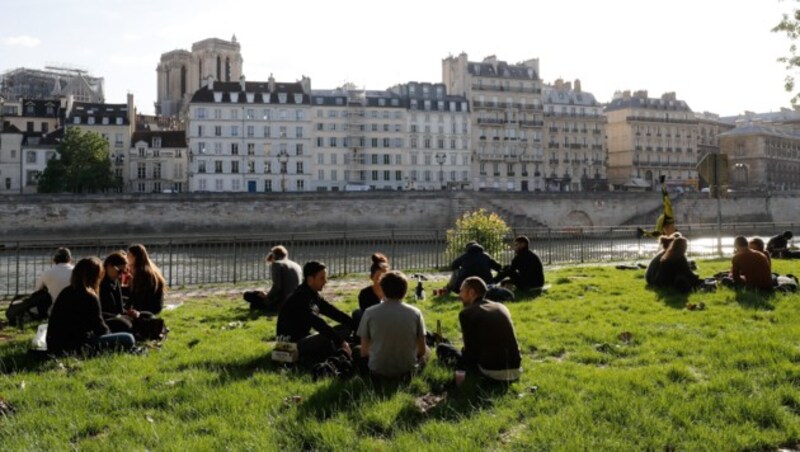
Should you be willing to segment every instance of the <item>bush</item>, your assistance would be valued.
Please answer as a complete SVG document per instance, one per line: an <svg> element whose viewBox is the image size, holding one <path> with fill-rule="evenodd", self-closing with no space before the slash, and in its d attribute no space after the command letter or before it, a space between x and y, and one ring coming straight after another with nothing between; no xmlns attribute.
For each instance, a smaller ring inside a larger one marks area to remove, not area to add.
<svg viewBox="0 0 800 452"><path fill-rule="evenodd" d="M457 256L464 252L465 245L470 241L477 241L490 255L498 256L506 249L505 238L511 232L510 228L500 216L495 213L488 213L484 208L480 210L466 213L456 221L455 228L447 230L447 252L449 256Z"/></svg>

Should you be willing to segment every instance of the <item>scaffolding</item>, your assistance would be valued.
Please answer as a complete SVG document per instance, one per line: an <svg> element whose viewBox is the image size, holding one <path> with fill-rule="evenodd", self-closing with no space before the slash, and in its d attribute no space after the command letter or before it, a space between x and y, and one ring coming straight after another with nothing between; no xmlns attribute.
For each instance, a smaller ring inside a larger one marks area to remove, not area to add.
<svg viewBox="0 0 800 452"><path fill-rule="evenodd" d="M86 70L76 68L48 66L43 69L20 68L12 69L0 75L0 96L9 99L49 99L71 96L75 102L98 103L104 103L104 78L91 76Z"/></svg>

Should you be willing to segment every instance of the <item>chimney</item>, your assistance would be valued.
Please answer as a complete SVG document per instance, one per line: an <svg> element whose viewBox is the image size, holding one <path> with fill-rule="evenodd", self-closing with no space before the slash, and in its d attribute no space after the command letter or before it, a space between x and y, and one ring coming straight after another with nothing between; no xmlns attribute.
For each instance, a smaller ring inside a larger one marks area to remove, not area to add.
<svg viewBox="0 0 800 452"><path fill-rule="evenodd" d="M135 130L135 116L136 118L134 103L134 97L133 93L127 93L127 109L129 125L132 130Z"/></svg>
<svg viewBox="0 0 800 452"><path fill-rule="evenodd" d="M634 92L633 96L637 98L646 99L648 98L648 94L647 90L639 90Z"/></svg>
<svg viewBox="0 0 800 452"><path fill-rule="evenodd" d="M574 86L574 91L578 93L582 92L581 83L580 79L575 79L574 81L573 88Z"/></svg>
<svg viewBox="0 0 800 452"><path fill-rule="evenodd" d="M661 98L665 101L676 101L676 93L674 92L667 92L663 94Z"/></svg>
<svg viewBox="0 0 800 452"><path fill-rule="evenodd" d="M572 90L572 86L571 82L566 82L565 81L564 86L567 91L571 91Z"/></svg>
<svg viewBox="0 0 800 452"><path fill-rule="evenodd" d="M272 74L270 74L270 76L268 80L269 91L273 93L275 92L275 80Z"/></svg>
<svg viewBox="0 0 800 452"><path fill-rule="evenodd" d="M302 87L304 93L309 94L310 94L311 90L311 82L310 78L304 75L303 75L300 81L300 83Z"/></svg>
<svg viewBox="0 0 800 452"><path fill-rule="evenodd" d="M629 90L624 90L622 94L623 99L629 100L631 97L631 91Z"/></svg>
<svg viewBox="0 0 800 452"><path fill-rule="evenodd" d="M240 87L242 92L246 91L246 79L244 75L242 74L239 78ZM235 36L234 34L234 38L235 40Z"/></svg>
<svg viewBox="0 0 800 452"><path fill-rule="evenodd" d="M563 88L563 79L559 78L557 79L556 79L554 83L554 87L559 90Z"/></svg>

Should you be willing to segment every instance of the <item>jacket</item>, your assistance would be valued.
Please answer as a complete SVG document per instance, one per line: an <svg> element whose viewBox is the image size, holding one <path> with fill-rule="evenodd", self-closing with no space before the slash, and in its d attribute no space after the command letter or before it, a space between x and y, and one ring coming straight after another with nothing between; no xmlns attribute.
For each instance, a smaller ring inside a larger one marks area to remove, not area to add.
<svg viewBox="0 0 800 452"><path fill-rule="evenodd" d="M451 269L459 272L457 280L456 288L460 287L464 279L473 276L479 277L488 284L491 284L493 279L491 270L502 271L502 266L484 251L483 247L477 244L469 246L466 252L452 262Z"/></svg>

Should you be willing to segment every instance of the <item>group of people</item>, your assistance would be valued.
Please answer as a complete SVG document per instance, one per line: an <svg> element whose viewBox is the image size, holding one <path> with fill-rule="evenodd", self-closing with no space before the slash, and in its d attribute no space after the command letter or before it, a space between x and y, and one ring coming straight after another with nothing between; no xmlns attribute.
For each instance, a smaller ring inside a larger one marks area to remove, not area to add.
<svg viewBox="0 0 800 452"><path fill-rule="evenodd" d="M453 276L441 294L455 290L463 306L459 315L464 347L458 350L438 334L432 334L427 331L423 314L419 309L404 302L409 289L409 278L400 271L393 270L388 257L380 253L371 255L370 283L358 293L359 308L348 315L323 298L320 293L327 282L327 267L322 263L310 260L302 268L290 259L284 246L273 247L267 257L273 284L269 292L258 291L246 292L243 297L252 307L277 312L277 341L295 343L300 361L311 364L319 363L336 353L344 353L374 378L405 378L422 368L435 351L443 363L464 371L474 371L494 381L511 381L519 379L521 358L510 313L504 305L485 298L490 284L501 283L512 284L521 289L541 287L544 282L541 260L529 249L529 239L520 236L515 242L516 255L510 266L503 268L476 243L469 243L465 253L453 262ZM329 326L323 316L336 323Z"/></svg>
<svg viewBox="0 0 800 452"><path fill-rule="evenodd" d="M734 253L729 271L717 275L722 284L730 287L764 291L770 291L783 284L783 279L772 272L772 258L790 257L790 253L795 253L787 249L787 240L793 236L789 230L773 238L766 245L762 239L756 237L749 240L743 236L737 236L734 240ZM648 285L661 288L670 288L682 293L687 293L705 287L705 281L694 272L692 263L686 257L688 241L681 233L676 231L668 235L661 235L659 239L662 248L651 260L646 271L645 278ZM793 281L786 281L788 285Z"/></svg>
<svg viewBox="0 0 800 452"><path fill-rule="evenodd" d="M50 354L89 353L112 349L130 350L134 348L137 340L158 338L165 330L163 321L155 317L162 311L166 282L159 269L151 260L144 245L134 244L125 251L114 251L102 261L96 257L83 258L74 263L69 248L58 248L53 256L53 266L39 276L33 297L41 316L47 319L46 349Z"/></svg>

